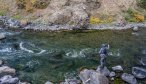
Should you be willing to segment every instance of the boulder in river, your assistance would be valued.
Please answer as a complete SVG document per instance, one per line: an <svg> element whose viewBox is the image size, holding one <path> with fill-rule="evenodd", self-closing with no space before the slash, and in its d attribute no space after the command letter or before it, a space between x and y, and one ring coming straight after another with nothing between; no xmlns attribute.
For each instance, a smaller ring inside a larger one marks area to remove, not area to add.
<svg viewBox="0 0 146 84"><path fill-rule="evenodd" d="M83 84L109 84L109 81L106 76L103 75L93 70L92 70L85 69L81 71L79 75L80 79L82 80Z"/></svg>
<svg viewBox="0 0 146 84"><path fill-rule="evenodd" d="M7 75L15 75L16 74L16 70L7 66L4 66L0 67L0 76Z"/></svg>
<svg viewBox="0 0 146 84"><path fill-rule="evenodd" d="M125 73L123 73L121 77L122 79L123 80L128 83L131 84L137 84L137 80L136 79L133 75Z"/></svg>
<svg viewBox="0 0 146 84"><path fill-rule="evenodd" d="M0 33L0 40L6 38L4 34L2 33Z"/></svg>
<svg viewBox="0 0 146 84"><path fill-rule="evenodd" d="M109 76L110 72L106 66L103 68L102 69L99 65L96 71L106 76Z"/></svg>
<svg viewBox="0 0 146 84"><path fill-rule="evenodd" d="M145 69L138 67L133 67L132 70L132 74L137 78L142 79L146 78L146 69Z"/></svg>
<svg viewBox="0 0 146 84"><path fill-rule="evenodd" d="M6 75L1 78L0 79L0 84L18 84L19 80L19 78L15 77L14 79L13 77L9 75Z"/></svg>
<svg viewBox="0 0 146 84"><path fill-rule="evenodd" d="M117 65L117 66L112 67L112 70L117 71L123 71L123 69L121 65Z"/></svg>

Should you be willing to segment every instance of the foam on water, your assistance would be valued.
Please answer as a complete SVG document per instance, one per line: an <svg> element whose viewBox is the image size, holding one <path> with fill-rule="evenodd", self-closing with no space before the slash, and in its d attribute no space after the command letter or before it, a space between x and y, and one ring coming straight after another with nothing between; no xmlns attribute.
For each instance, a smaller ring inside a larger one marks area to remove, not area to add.
<svg viewBox="0 0 146 84"><path fill-rule="evenodd" d="M5 49L0 49L0 51L1 53L12 52L12 49L10 48L3 48Z"/></svg>
<svg viewBox="0 0 146 84"><path fill-rule="evenodd" d="M19 46L20 46L20 49L30 53L35 53L33 51L28 49L24 47L23 46L23 42L21 42Z"/></svg>

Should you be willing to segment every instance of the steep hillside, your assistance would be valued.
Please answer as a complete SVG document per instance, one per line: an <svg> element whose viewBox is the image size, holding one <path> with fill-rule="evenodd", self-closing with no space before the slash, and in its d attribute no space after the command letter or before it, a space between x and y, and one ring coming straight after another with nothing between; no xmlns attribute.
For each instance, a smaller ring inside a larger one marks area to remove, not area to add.
<svg viewBox="0 0 146 84"><path fill-rule="evenodd" d="M139 1L133 0L0 0L0 15L7 15L12 17L16 19L33 21L34 22L49 23L66 24L74 24L79 22L80 21L85 21L91 17L98 18L100 19L98 20L104 20L98 22L109 22L116 21L122 18L126 18L124 17L128 14L127 11L132 10L141 15L144 16L145 11L144 13L143 9L139 8L137 5ZM111 20L112 21L106 21L109 17ZM131 18L130 15L129 17Z"/></svg>

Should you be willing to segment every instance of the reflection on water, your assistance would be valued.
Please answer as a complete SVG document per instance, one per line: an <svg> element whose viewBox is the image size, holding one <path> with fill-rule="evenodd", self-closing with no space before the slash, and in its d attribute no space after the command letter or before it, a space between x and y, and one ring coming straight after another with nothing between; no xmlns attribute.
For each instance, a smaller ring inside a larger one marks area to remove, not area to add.
<svg viewBox="0 0 146 84"><path fill-rule="evenodd" d="M109 57L108 55L107 62L107 67L110 68L113 66L118 65L122 65L124 68L126 73L131 71L131 67L135 66L139 66L139 64L146 63L146 61L144 60L139 60L142 58L146 55L146 29L142 28L138 33L138 35L133 35L133 34L132 30L125 30L117 31L107 30L99 31L77 32L77 33L72 31L70 32L57 32L59 33L51 32L35 32L31 31L13 30L2 30L1 32L5 33L8 37L0 42L0 57L3 59L7 60L9 65L15 68L19 71L19 77L23 80L29 81L33 83L34 84L42 84L48 80L56 82L60 82L60 81L64 80L65 77L76 77L76 73L82 68L84 67L91 68L95 68L98 66L99 62L98 52L99 48L102 43L106 43L110 44Z"/></svg>

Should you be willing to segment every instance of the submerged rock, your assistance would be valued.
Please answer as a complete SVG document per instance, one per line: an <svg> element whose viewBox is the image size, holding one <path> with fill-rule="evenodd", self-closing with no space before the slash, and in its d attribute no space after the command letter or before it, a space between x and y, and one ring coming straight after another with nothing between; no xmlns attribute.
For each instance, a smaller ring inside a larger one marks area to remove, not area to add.
<svg viewBox="0 0 146 84"><path fill-rule="evenodd" d="M137 80L136 79L133 75L125 73L123 73L121 77L122 79L123 80L129 83L130 84L137 84Z"/></svg>
<svg viewBox="0 0 146 84"><path fill-rule="evenodd" d="M0 66L3 65L4 61L2 60L0 60Z"/></svg>
<svg viewBox="0 0 146 84"><path fill-rule="evenodd" d="M141 59L139 62L144 66L146 66L146 59Z"/></svg>
<svg viewBox="0 0 146 84"><path fill-rule="evenodd" d="M80 84L80 81L76 79L65 79L65 82L61 82L60 84Z"/></svg>
<svg viewBox="0 0 146 84"><path fill-rule="evenodd" d="M0 84L17 84L19 82L19 78L15 77L14 79L13 77L9 75L6 75L1 78L0 79Z"/></svg>
<svg viewBox="0 0 146 84"><path fill-rule="evenodd" d="M83 84L109 84L109 81L106 76L103 75L93 70L92 70L85 69L81 71L79 75L80 79L82 80Z"/></svg>
<svg viewBox="0 0 146 84"><path fill-rule="evenodd" d="M17 84L29 84L31 83L25 82L20 82Z"/></svg>
<svg viewBox="0 0 146 84"><path fill-rule="evenodd" d="M138 67L133 67L132 70L132 74L137 78L142 79L146 78L146 69L145 69Z"/></svg>
<svg viewBox="0 0 146 84"><path fill-rule="evenodd" d="M0 76L2 76L6 74L9 75L15 75L16 74L16 70L7 66L4 66L0 67Z"/></svg>
<svg viewBox="0 0 146 84"><path fill-rule="evenodd" d="M102 69L99 65L96 71L100 73L101 74L106 75L104 76L109 76L110 74L110 72L105 65L104 69L103 67Z"/></svg>
<svg viewBox="0 0 146 84"><path fill-rule="evenodd" d="M4 34L2 33L0 33L0 40L6 38Z"/></svg>
<svg viewBox="0 0 146 84"><path fill-rule="evenodd" d="M112 67L112 70L117 71L123 71L123 69L121 65L117 65L117 66Z"/></svg>

